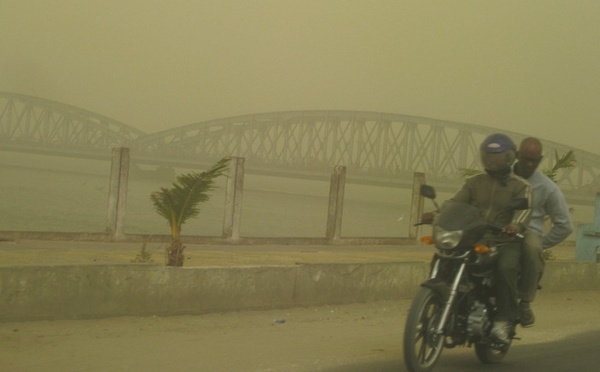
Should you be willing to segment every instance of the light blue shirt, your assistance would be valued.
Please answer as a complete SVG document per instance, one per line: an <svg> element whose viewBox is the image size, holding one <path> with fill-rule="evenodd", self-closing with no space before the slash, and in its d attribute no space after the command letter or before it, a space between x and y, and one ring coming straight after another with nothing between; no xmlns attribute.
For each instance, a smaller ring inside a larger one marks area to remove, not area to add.
<svg viewBox="0 0 600 372"><path fill-rule="evenodd" d="M570 213L564 196L558 186L548 177L537 169L527 180L532 187L533 201L531 218L529 228L542 236L542 247L545 249L550 248L558 244L564 240L572 233L573 229ZM544 222L545 216L549 216L552 223L550 231L544 235Z"/></svg>

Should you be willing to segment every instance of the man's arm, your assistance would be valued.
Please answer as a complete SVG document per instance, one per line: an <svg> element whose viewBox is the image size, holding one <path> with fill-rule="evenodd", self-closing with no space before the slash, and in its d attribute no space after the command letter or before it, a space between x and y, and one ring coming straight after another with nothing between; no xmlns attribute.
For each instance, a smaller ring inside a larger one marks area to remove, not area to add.
<svg viewBox="0 0 600 372"><path fill-rule="evenodd" d="M450 200L458 202L469 203L471 202L471 184L470 179L467 179L459 190Z"/></svg>
<svg viewBox="0 0 600 372"><path fill-rule="evenodd" d="M564 196L557 186L550 194L545 204L545 209L551 220L552 224L550 231L542 237L542 245L544 249L550 248L565 240L573 231L573 227L568 207Z"/></svg>

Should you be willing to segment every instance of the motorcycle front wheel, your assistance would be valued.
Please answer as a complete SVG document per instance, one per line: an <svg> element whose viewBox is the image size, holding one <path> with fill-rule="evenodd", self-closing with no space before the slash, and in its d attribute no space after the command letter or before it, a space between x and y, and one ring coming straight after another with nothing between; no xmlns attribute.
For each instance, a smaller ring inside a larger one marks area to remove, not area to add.
<svg viewBox="0 0 600 372"><path fill-rule="evenodd" d="M417 294L414 299L408 314L404 334L404 355L405 363L409 371L414 372L431 371L437 362L443 349L443 344L444 336L436 333L437 326L440 320L443 309L444 303L440 295L428 288L422 287Z"/></svg>

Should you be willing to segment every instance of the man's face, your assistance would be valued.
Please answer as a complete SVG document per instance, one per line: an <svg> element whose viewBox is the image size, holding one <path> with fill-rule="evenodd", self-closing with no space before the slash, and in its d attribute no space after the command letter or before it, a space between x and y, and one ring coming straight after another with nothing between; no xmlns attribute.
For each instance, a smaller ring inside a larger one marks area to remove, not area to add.
<svg viewBox="0 0 600 372"><path fill-rule="evenodd" d="M524 178L529 178L535 171L541 162L543 157L539 148L532 146L525 146L527 147L520 148L517 154L518 165L519 169L519 175Z"/></svg>
<svg viewBox="0 0 600 372"><path fill-rule="evenodd" d="M508 163L507 156L508 155L504 152L500 153L491 153L485 154L483 162L484 168L490 171L498 171L507 167Z"/></svg>

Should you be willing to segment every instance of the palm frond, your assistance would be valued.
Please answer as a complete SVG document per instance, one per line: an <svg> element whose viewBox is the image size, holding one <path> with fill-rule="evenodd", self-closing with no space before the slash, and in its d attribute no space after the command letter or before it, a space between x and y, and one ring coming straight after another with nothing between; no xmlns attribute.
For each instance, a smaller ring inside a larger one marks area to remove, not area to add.
<svg viewBox="0 0 600 372"><path fill-rule="evenodd" d="M161 191L153 192L150 197L154 204L156 210L158 214L166 219L169 224L171 231L172 238L175 239L179 236L179 230L177 222L177 210L176 201L169 190L165 188L161 188Z"/></svg>
<svg viewBox="0 0 600 372"><path fill-rule="evenodd" d="M170 194L169 190L165 188L161 188L160 191L154 192L151 195L151 199L153 202L156 210L158 214L168 220L170 220L174 209L173 201Z"/></svg>
<svg viewBox="0 0 600 372"><path fill-rule="evenodd" d="M577 161L573 150L569 150L567 153L562 156L559 156L558 152L555 148L555 155L554 153L555 161L555 165L551 168L545 168L542 172L551 179L555 182L557 182L557 175L560 170L572 168L576 165Z"/></svg>
<svg viewBox="0 0 600 372"><path fill-rule="evenodd" d="M190 173L177 176L175 181L170 189L161 188L161 191L152 193L151 198L158 214L168 220L174 234L178 234L183 224L189 219L198 216L200 209L199 205L203 202L207 201L211 198L209 192L214 189L214 182L216 178L224 174L227 169L231 158L226 157L214 164L209 170L199 173Z"/></svg>

